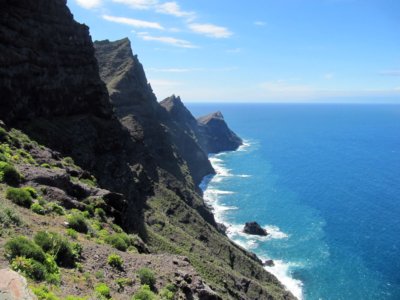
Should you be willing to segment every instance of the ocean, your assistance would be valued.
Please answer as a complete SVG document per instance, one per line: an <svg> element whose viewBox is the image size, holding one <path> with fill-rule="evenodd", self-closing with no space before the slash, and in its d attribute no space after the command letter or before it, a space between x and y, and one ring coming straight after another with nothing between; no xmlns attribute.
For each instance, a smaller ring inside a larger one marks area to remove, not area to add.
<svg viewBox="0 0 400 300"><path fill-rule="evenodd" d="M222 112L228 124L246 143L236 151L209 156L218 174L202 183L206 202L213 206L216 219L228 226L228 236L238 244L245 247L263 259L274 259L275 266L265 268L276 276L298 299L400 299L400 105L279 104L188 104L189 109L197 116L218 110ZM270 234L266 237L249 236L240 232L247 221L258 221Z"/></svg>

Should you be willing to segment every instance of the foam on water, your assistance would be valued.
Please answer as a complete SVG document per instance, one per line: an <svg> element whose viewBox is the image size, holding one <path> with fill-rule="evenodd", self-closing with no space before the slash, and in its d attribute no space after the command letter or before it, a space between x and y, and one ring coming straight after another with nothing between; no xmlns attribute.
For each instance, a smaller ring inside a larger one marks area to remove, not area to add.
<svg viewBox="0 0 400 300"><path fill-rule="evenodd" d="M226 212L239 209L235 206L224 205L222 201L224 196L236 194L231 191L219 190L213 187L213 184L220 183L230 177L250 178L252 175L242 174L234 175L230 169L226 168L223 158L227 153L221 153L210 156L210 161L217 175L206 177L200 185L204 193L204 199L207 204L211 206L215 217L216 221L225 225L227 229L227 235L232 241L246 249L256 251L261 243L266 243L271 240L276 240L289 238L289 235L281 231L279 227L272 225L264 225L263 228L267 230L268 234L267 236L248 235L243 232L244 224L231 224L226 219ZM293 263L287 263L281 260L274 260L274 266L264 268L277 277L284 286L288 290L299 299L303 299L302 282L291 277L290 268L297 265ZM249 141L245 141L237 151L242 152L250 151L252 145Z"/></svg>

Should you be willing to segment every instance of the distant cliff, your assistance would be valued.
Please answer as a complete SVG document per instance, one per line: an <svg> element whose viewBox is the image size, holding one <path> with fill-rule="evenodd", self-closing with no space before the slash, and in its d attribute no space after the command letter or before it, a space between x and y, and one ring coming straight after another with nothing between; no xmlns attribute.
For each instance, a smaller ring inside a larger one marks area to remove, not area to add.
<svg viewBox="0 0 400 300"><path fill-rule="evenodd" d="M53 291L63 298L70 293L94 292L95 284L108 284L111 297L127 299L141 287L136 272L144 266L153 269L156 277L155 292L159 292L169 282L173 282L181 298L220 299L293 299L275 277L264 270L258 258L233 243L219 231L212 214L196 189L196 183L201 174L194 171L196 163L176 140L180 137L193 142L195 133L182 132L181 123L157 103L138 60L131 52L129 41L123 40L116 43L101 42L105 60L98 66L88 28L74 21L65 0L5 0L0 7L0 117L6 124L0 123L1 151L0 156L2 171L21 173L15 186L34 203L33 207L16 205L4 191L11 189L7 182L0 181L0 215L4 216L4 206L25 217L22 223L15 222L0 238L0 267L8 267L11 261L6 260L4 244L17 235L23 234L31 238L40 230L58 231L69 243L80 242L80 262L72 270L60 265L60 287ZM221 118L217 116L204 122L200 119L200 131L212 137L213 119L221 123ZM111 266L107 261L111 253L117 253L123 260L124 272ZM211 151L211 138L208 143L188 145L199 152L201 161L205 162L205 151ZM70 226L77 220L85 226L80 234L65 230L64 225ZM226 150L229 143L225 141L217 149ZM42 209L58 209L60 215ZM51 285L41 277L42 285ZM132 286L123 283L131 278ZM21 129L27 136L12 127ZM230 133L224 128L221 134ZM44 254L35 257L43 260Z"/></svg>

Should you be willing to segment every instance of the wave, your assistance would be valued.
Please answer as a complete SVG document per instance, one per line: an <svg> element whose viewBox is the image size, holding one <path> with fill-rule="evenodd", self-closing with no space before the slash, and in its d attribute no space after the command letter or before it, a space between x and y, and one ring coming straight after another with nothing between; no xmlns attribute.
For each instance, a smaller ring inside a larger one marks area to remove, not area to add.
<svg viewBox="0 0 400 300"><path fill-rule="evenodd" d="M268 236L263 236L249 235L243 232L244 224L232 224L226 221L226 212L232 210L238 209L238 207L224 205L221 201L221 196L235 194L234 192L221 190L212 187L214 183L219 183L229 177L234 177L248 178L252 175L242 174L234 175L231 169L227 168L224 163L223 156L228 153L226 152L210 156L210 161L217 174L205 177L200 186L204 193L204 199L207 204L211 206L216 221L226 226L227 230L227 236L238 245L248 250L256 250L260 244L273 239L284 239L289 238L289 235L282 231L277 226L271 225L264 225L263 228L267 230ZM288 263L281 260L274 260L274 266L269 267L265 265L265 269L277 277L280 282L296 297L300 300L303 299L302 293L303 285L301 281L291 277L290 269L297 265L293 263ZM250 142L245 140L237 151L241 152L248 151L252 145ZM263 261L271 258L260 256Z"/></svg>

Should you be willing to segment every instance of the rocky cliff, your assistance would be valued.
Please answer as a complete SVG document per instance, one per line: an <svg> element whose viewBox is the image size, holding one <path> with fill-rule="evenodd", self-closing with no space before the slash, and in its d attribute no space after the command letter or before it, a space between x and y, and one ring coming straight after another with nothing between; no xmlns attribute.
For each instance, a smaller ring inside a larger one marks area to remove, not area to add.
<svg viewBox="0 0 400 300"><path fill-rule="evenodd" d="M3 0L0 13L0 117L7 125L0 124L0 216L1 220L0 249L0 267L11 266L28 276L42 282L41 293L53 291L63 297L69 294L97 297L100 292L117 299L127 299L140 288L140 281L136 271L143 267L152 268L157 277L152 282L153 292L161 293L164 286L169 282L175 286L176 297L207 299L294 299L275 278L264 270L259 259L231 242L228 238L219 232L212 216L197 191L186 161L175 145L167 123L145 78L143 70L135 57L125 61L127 47L121 47L121 54L116 53L115 59L121 67L122 74L107 82L111 93L111 104L107 88L101 79L88 28L75 22L64 0ZM53 261L42 252L51 250L43 246L42 239L29 240L43 230L52 231L77 263L69 266ZM117 253L123 261L107 262L109 254ZM7 246L19 244L21 240L30 249ZM101 72L102 78L114 78L114 71L108 74ZM27 136L11 127L16 127L28 134ZM25 235L22 239L12 239L17 235ZM32 272L31 266L41 266L33 269L43 272ZM118 262L120 268L111 266ZM176 267L185 272L175 272ZM68 229L77 229L80 233Z"/></svg>
<svg viewBox="0 0 400 300"><path fill-rule="evenodd" d="M201 138L200 137L200 142L203 148L209 153L216 153L224 151L232 151L237 149L243 142L227 125L221 112L215 112L197 119Z"/></svg>

